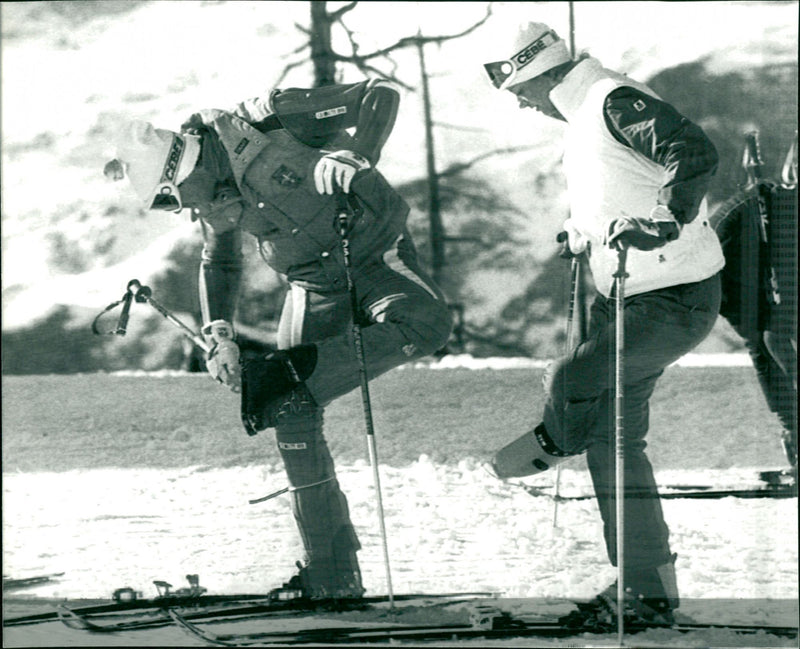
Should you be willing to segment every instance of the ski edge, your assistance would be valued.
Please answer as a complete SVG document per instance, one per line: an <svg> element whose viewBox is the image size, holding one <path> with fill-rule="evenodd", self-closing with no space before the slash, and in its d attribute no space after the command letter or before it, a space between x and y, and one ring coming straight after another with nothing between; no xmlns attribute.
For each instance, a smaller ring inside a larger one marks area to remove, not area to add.
<svg viewBox="0 0 800 649"><path fill-rule="evenodd" d="M730 497L744 499L770 498L777 499L798 498L798 489L796 485L786 484L780 485L770 485L740 489L717 489L711 486L699 485L665 485L659 486L658 498L663 500L676 499L720 499ZM591 500L596 497L591 494L585 494L566 496L553 494L545 489L519 482L503 481L506 485L521 489L533 497L544 497L559 502ZM635 493L625 497L636 498Z"/></svg>

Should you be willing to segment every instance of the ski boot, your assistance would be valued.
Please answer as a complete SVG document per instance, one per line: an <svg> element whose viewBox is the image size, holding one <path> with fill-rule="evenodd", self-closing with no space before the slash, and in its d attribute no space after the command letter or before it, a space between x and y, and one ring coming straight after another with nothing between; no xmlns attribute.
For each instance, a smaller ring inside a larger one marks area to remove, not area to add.
<svg viewBox="0 0 800 649"><path fill-rule="evenodd" d="M360 571L356 564L355 568L344 570L334 570L327 566L316 566L313 561L305 564L297 562L298 573L291 577L289 581L284 584L283 588L292 591L299 591L302 597L314 600L360 599L365 591L362 585Z"/></svg>
<svg viewBox="0 0 800 649"><path fill-rule="evenodd" d="M792 488L797 489L798 466L798 453L796 428L792 430L784 429L781 434L781 443L789 465L789 469L764 471L759 472L759 479L763 482L770 488Z"/></svg>
<svg viewBox="0 0 800 649"><path fill-rule="evenodd" d="M626 585L622 611L626 625L641 626L656 626L673 625L675 621L673 611L679 607L679 601L675 579L673 554L672 561L659 567L643 570L626 578ZM577 603L577 609L559 618L559 622L568 628L594 632L609 632L617 627L620 606L617 600L618 590L616 581L589 601L584 603Z"/></svg>

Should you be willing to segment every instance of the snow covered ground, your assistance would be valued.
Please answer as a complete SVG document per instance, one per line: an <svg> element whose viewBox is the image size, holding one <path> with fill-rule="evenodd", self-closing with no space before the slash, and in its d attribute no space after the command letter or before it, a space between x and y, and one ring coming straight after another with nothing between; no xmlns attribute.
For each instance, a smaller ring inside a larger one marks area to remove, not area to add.
<svg viewBox="0 0 800 649"><path fill-rule="evenodd" d="M300 549L286 496L252 506L247 501L284 488L281 466L220 469L146 470L113 469L4 476L4 519L15 523L4 527L4 573L16 576L65 571L63 580L36 590L37 596L102 597L123 585L150 593L152 579L164 579L180 586L184 574L196 572L213 592L261 592L288 577ZM560 503L559 528L552 528L553 502L497 482L474 460L464 460L456 466L435 465L424 456L409 468L382 467L382 486L396 591L498 590L510 596L589 596L614 576L602 553L599 520L593 500ZM717 501L668 501L664 503L678 562L681 591L687 597L797 597L797 517L795 500L723 500ZM372 594L386 592L370 467L365 463L339 467L339 475L362 539L364 580ZM752 481L754 469L730 469L715 471L671 471L658 474L661 483L739 485ZM562 476L563 494L589 490L588 474L566 468ZM534 481L546 487L550 481L541 476Z"/></svg>
<svg viewBox="0 0 800 649"><path fill-rule="evenodd" d="M15 523L4 527L4 573L17 577L64 571L63 579L27 592L54 597L104 597L125 585L155 596L152 580L161 579L182 587L186 573L199 573L203 584L213 593L263 592L289 577L301 551L286 495L254 506L247 502L285 487L281 466L218 469L148 470L116 469L4 476L4 518ZM406 469L382 466L382 487L395 592L499 591L510 597L590 597L615 577L603 553L598 513L593 500L560 503L557 529L553 527L553 502L496 482L475 460L464 460L456 466L435 465L425 457ZM727 500L668 500L663 503L671 530L681 592L685 598L797 598L797 522L796 499ZM387 592L371 470L365 461L338 469L363 546L361 558L365 584L372 595ZM675 484L743 485L755 474L751 469L732 469L721 471L672 471L659 474L659 482ZM588 490L588 474L567 468L562 473L562 494Z"/></svg>
<svg viewBox="0 0 800 649"><path fill-rule="evenodd" d="M215 468L193 466L176 469L103 469L3 474L3 574L15 578L64 572L60 579L22 592L24 596L62 598L108 598L115 589L128 586L147 596L157 595L154 579L185 587L184 575L196 573L210 593L261 593L288 580L303 552L285 495L254 505L247 502L284 488L284 472L280 465ZM560 503L557 528L553 526L554 502L492 479L478 458L466 458L457 463L439 464L424 455L402 468L383 462L380 469L394 593L492 591L506 598L536 598L520 605L523 612L564 614L565 598L588 599L614 579L615 572L604 555L599 515L593 499ZM663 505L671 531L684 614L703 622L797 625L798 567L797 499L723 499L717 500L664 500ZM338 471L363 548L359 557L368 594L386 594L387 588L371 466L363 460L339 464ZM177 629L132 632L98 639L56 624L4 629L5 646L73 645L87 642L163 646L187 641ZM730 631L717 630L688 638L679 634L638 637L636 646L797 646L795 641L766 636L736 636ZM742 487L753 483L758 467L735 466L729 469L674 469L657 472L658 484ZM514 368L524 366L525 359L476 359L448 357L431 367ZM590 492L589 476L577 460L562 471L561 491L564 496ZM563 641L518 641L499 643L512 646L613 646L613 639L593 637ZM692 354L681 361L692 366L716 360ZM551 487L552 476L544 475L528 480L540 487ZM727 364L745 364L745 356L726 357Z"/></svg>
<svg viewBox="0 0 800 649"><path fill-rule="evenodd" d="M281 466L266 466L205 470L102 470L4 475L4 519L15 523L4 527L4 573L18 577L64 571L62 579L24 592L41 597L106 597L124 585L155 596L154 579L185 587L184 574L197 573L211 593L263 592L289 578L301 548L285 496L252 506L247 501L283 488ZM452 466L437 465L423 457L407 468L380 467L394 592L492 591L511 598L588 598L615 578L605 559L596 504L591 500L560 503L557 528L553 528L553 501L498 483L473 459ZM797 600L797 499L725 500L666 500L663 504L670 525L685 613L705 622L796 625L796 619L770 605L776 600ZM371 468L361 462L338 469L363 546L360 555L364 581L370 595L387 593ZM712 471L671 471L658 474L661 483L743 485L754 476L751 469ZM792 642L769 637L738 637L724 630L693 641L703 646L792 646ZM588 475L567 467L561 474L564 495L588 489ZM49 625L64 643L98 640L56 625ZM132 640L160 644L183 638L174 629L172 636L128 634ZM659 645L684 646L685 638L668 636L651 639ZM10 636L41 642L22 630L9 629ZM511 646L552 646L520 639Z"/></svg>

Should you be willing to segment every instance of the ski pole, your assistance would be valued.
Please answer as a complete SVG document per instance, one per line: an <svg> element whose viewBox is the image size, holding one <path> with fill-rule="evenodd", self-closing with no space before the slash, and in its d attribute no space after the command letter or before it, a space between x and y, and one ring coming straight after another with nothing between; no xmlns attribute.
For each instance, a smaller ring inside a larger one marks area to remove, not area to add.
<svg viewBox="0 0 800 649"><path fill-rule="evenodd" d="M130 291L131 282L138 282L132 279L129 283L125 293L121 299L110 304L101 312L94 319L91 326L92 332L96 335L102 335L104 334L125 336L128 322L130 309L134 294ZM98 328L98 324L101 317L106 313L116 308L119 304L123 305L118 320L116 328L107 332L101 332Z"/></svg>
<svg viewBox="0 0 800 649"><path fill-rule="evenodd" d="M575 306L578 299L578 288L580 273L580 262L578 257L573 256L571 260L570 279L570 292L566 328L565 355L567 355L573 350L573 342L574 322ZM553 528L558 527L558 511L560 496L560 486L562 465L559 463L556 467L556 472L554 492L555 493L553 519Z"/></svg>
<svg viewBox="0 0 800 649"><path fill-rule="evenodd" d="M108 306L97 316L92 324L92 331L97 335L101 334L97 327L98 320L104 314L122 302L123 306L116 329L107 333L125 336L131 303L134 301L138 303L147 303L173 324L180 329L184 336L190 339L194 344L208 354L211 349L204 339L153 298L151 287L143 286L137 279L133 279L128 282L126 293L122 299Z"/></svg>
<svg viewBox="0 0 800 649"><path fill-rule="evenodd" d="M173 314L155 300L152 296L152 290L147 286L143 286L136 280L131 280L128 285L130 290L134 293L135 301L139 303L147 303L157 311L165 318L181 330L183 334L193 342L198 347L207 353L209 353L211 349L204 339L181 321Z"/></svg>
<svg viewBox="0 0 800 649"><path fill-rule="evenodd" d="M625 593L624 576L624 536L625 532L624 509L625 486L624 481L624 335L624 304L627 248L621 243L617 246L618 266L614 275L615 283L615 322L616 326L615 339L615 487L616 513L616 553L618 577L617 582L617 606L618 642L622 647L624 632L624 597Z"/></svg>
<svg viewBox="0 0 800 649"><path fill-rule="evenodd" d="M359 322L359 306L353 277L349 235L350 208L345 194L340 191L337 195L337 204L335 224L341 239L347 289L350 297L354 346L359 368L362 402L365 418L370 462L372 466L376 494L379 523L382 541L390 610L394 608L394 602L385 519L381 494L379 470L369 390L365 356L361 328Z"/></svg>
<svg viewBox="0 0 800 649"><path fill-rule="evenodd" d="M747 186L755 195L758 213L757 217L762 242L766 248L765 252L759 251L760 255L765 254L767 263L761 265L766 269L765 288L771 304L778 305L782 302L775 268L770 262L768 250L771 245L769 233L770 217L764 195L763 178L763 163L761 156L758 135L758 131L751 131L746 136L746 144L743 161L743 165L747 174L748 182Z"/></svg>

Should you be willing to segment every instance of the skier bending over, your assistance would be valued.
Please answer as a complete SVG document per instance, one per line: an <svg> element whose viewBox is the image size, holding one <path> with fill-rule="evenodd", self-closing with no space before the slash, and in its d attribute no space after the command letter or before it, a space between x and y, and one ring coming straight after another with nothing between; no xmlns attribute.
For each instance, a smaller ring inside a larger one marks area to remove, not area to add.
<svg viewBox="0 0 800 649"><path fill-rule="evenodd" d="M375 168L396 118L400 94L385 81L371 81L312 89L274 90L267 99L246 100L231 111L204 109L190 116L177 133L139 122L129 126L114 160L106 165L106 174L118 180L125 174L148 208L179 212L188 207L192 220L201 220L205 243L200 264L200 301L206 338L213 347L206 364L212 377L242 394L242 419L249 435L273 426L291 488L293 510L307 556L299 571L286 585L314 598L360 597L364 592L356 553L360 547L323 433L323 407L361 384L352 335L353 317L361 323L369 378L442 348L451 332L451 317L442 294L418 265L415 248L405 226L410 208ZM243 231L254 236L267 263L290 283L277 330L277 352L254 349L237 336L233 325L243 269L241 248ZM359 313L352 314L343 261L342 239L334 221L343 192L352 215L348 237Z"/></svg>
<svg viewBox="0 0 800 649"><path fill-rule="evenodd" d="M515 93L521 108L533 107L547 116L567 122L564 168L571 202L571 216L564 225L571 253L586 255L598 293L591 307L588 337L572 353L556 362L546 378L546 401L541 424L497 453L493 466L500 477L533 475L556 465L567 457L586 451L611 564L616 565L614 410L613 406L615 343L613 279L619 244L628 247L625 305L625 386L624 421L625 469L624 582L628 589L624 606L644 620L668 622L679 603L672 552L651 466L645 452L649 399L664 368L695 347L712 330L720 305L720 271L724 263L719 242L707 219L704 197L719 160L715 148L699 127L687 120L646 86L605 68L597 60L584 55L573 61L563 40L545 24L529 23L500 53L501 60L484 65L495 87ZM619 609L616 583L563 620L572 627L589 627L614 621Z"/></svg>

